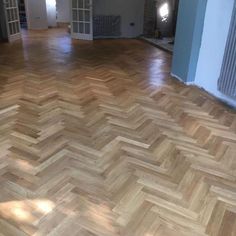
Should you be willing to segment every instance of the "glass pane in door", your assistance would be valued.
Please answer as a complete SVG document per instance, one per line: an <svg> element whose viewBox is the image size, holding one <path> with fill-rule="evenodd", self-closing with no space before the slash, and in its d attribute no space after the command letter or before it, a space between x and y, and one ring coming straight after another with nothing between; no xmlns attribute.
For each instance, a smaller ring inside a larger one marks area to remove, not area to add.
<svg viewBox="0 0 236 236"><path fill-rule="evenodd" d="M83 0L78 0L78 8L83 8L84 6L83 2L85 1Z"/></svg>
<svg viewBox="0 0 236 236"><path fill-rule="evenodd" d="M72 15L73 21L77 21L78 17L77 16L77 10L72 10Z"/></svg>
<svg viewBox="0 0 236 236"><path fill-rule="evenodd" d="M85 0L85 4L84 8L86 9L90 9L90 0Z"/></svg>
<svg viewBox="0 0 236 236"><path fill-rule="evenodd" d="M79 21L84 21L84 11L83 10L79 10L78 15L79 13Z"/></svg>
<svg viewBox="0 0 236 236"><path fill-rule="evenodd" d="M85 34L90 34L90 23L85 23Z"/></svg>
<svg viewBox="0 0 236 236"><path fill-rule="evenodd" d="M90 21L90 11L85 10L84 13L85 21L88 22Z"/></svg>
<svg viewBox="0 0 236 236"><path fill-rule="evenodd" d="M73 22L73 32L78 33L78 23L77 22Z"/></svg>
<svg viewBox="0 0 236 236"><path fill-rule="evenodd" d="M72 8L77 8L77 0L72 0Z"/></svg>
<svg viewBox="0 0 236 236"><path fill-rule="evenodd" d="M84 33L84 23L79 23L79 33L82 33L80 34Z"/></svg>

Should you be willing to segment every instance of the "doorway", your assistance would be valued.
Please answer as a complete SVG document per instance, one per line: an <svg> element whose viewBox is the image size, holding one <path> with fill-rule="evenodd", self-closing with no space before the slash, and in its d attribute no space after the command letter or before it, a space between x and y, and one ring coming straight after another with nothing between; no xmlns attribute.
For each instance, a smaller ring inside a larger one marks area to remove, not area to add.
<svg viewBox="0 0 236 236"><path fill-rule="evenodd" d="M27 16L26 9L25 0L18 0L19 15L20 19L20 25L22 29L27 29L28 27L27 20Z"/></svg>
<svg viewBox="0 0 236 236"><path fill-rule="evenodd" d="M144 32L143 39L169 52L173 52L175 36L177 21L178 12L179 0L146 0L145 4L144 25Z"/></svg>

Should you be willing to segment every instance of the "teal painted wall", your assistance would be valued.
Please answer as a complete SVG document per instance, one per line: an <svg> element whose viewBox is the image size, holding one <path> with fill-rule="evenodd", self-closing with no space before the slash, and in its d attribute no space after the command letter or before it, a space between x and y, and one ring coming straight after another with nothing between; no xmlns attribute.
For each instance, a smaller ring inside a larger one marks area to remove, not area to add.
<svg viewBox="0 0 236 236"><path fill-rule="evenodd" d="M194 81L197 65L201 43L205 15L207 0L180 0L179 6L179 10L177 24L177 29L176 33L174 50L172 66L172 75L178 78L184 82L190 82Z"/></svg>

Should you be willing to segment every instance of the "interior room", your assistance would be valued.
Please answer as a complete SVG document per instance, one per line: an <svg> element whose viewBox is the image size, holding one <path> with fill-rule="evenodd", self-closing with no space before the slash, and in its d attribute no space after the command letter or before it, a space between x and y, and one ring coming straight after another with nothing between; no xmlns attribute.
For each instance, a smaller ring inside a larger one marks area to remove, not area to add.
<svg viewBox="0 0 236 236"><path fill-rule="evenodd" d="M148 42L158 47L171 53L173 53L175 36L177 23L178 10L179 4L179 0L145 0L144 24L144 30L142 38Z"/></svg>
<svg viewBox="0 0 236 236"><path fill-rule="evenodd" d="M236 236L236 33L236 0L48 0L0 0L0 232L0 236L206 236Z"/></svg>

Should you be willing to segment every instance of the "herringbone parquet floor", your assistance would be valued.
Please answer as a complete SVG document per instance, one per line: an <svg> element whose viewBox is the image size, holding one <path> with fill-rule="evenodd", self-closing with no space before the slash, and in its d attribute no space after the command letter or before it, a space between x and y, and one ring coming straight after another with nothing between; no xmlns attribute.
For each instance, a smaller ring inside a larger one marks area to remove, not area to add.
<svg viewBox="0 0 236 236"><path fill-rule="evenodd" d="M181 84L170 77L170 55L138 40L102 40L91 42L72 41L62 30L49 30L49 31L25 34L23 43L0 44L0 197L0 236L46 235L55 236L203 236L236 236L236 114L198 89Z"/></svg>

